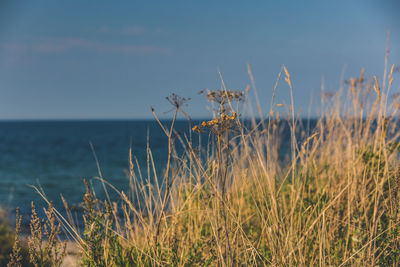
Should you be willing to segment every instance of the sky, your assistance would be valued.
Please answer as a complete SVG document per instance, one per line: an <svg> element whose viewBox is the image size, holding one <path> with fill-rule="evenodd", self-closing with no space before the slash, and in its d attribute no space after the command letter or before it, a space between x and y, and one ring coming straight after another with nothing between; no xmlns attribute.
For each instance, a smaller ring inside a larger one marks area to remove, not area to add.
<svg viewBox="0 0 400 267"><path fill-rule="evenodd" d="M400 65L400 1L395 0L279 1L136 1L71 0L65 1L44 0L30 1L2 0L0 4L0 120L27 119L152 119L151 105L164 118L172 117L170 104L164 98L173 92L192 99L184 109L194 118L206 117L210 115L205 98L197 93L204 89L221 89L221 77L229 89L243 90L251 83L247 70L247 64L251 67L260 102L264 112L268 111L275 81L283 64L291 74L296 112L304 117L311 105L313 115L318 115L318 105L322 82L326 90L336 91L344 79L358 75L364 66L367 76L383 76L387 33L390 28L390 54L389 63ZM289 103L288 88L282 80L278 87L278 100L283 103Z"/></svg>

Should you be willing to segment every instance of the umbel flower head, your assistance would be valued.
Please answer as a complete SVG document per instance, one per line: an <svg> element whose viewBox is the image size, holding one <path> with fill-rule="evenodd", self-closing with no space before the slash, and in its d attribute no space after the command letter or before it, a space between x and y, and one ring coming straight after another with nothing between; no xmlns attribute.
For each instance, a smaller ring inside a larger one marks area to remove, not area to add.
<svg viewBox="0 0 400 267"><path fill-rule="evenodd" d="M222 132L226 130L234 128L237 124L236 120L238 116L236 112L232 112L232 113L233 114L229 115L222 113L220 116L220 118L216 118L208 121L204 121L199 125L194 126L192 129L193 131L200 132L207 129L212 131L216 133Z"/></svg>
<svg viewBox="0 0 400 267"><path fill-rule="evenodd" d="M243 100L244 93L242 91L224 90L216 90L214 91L208 91L206 95L209 101L217 103L221 105L225 105L226 103L234 101L234 102L238 102Z"/></svg>
<svg viewBox="0 0 400 267"><path fill-rule="evenodd" d="M220 134L224 132L233 128L239 124L237 120L238 116L236 112L232 110L231 106L227 104L234 102L239 102L243 100L244 93L242 91L222 90L217 90L215 91L208 91L206 96L210 102L218 103L219 107L218 112L218 117L208 121L204 121L199 125L194 126L192 129L193 131L200 132L207 130L211 131L216 134Z"/></svg>

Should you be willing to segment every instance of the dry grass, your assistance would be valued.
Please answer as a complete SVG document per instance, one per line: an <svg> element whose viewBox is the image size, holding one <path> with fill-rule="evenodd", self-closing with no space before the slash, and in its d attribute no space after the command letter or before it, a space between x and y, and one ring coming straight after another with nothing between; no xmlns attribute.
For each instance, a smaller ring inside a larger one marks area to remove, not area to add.
<svg viewBox="0 0 400 267"><path fill-rule="evenodd" d="M366 79L363 71L359 77L348 80L347 88L332 94L322 93L322 115L312 133L301 135L305 130L295 116L291 81L289 73L284 67L282 74L291 93L291 104L283 121L275 109L278 105L273 98L269 117L259 122L255 120L247 127L237 115L242 104L235 104L234 93L224 88L206 94L215 109L214 119L193 129L209 132L213 140L208 147L193 147L193 139L202 137L191 132L189 136L179 135L174 129L175 114L182 112L181 99L174 96L170 98L176 109L173 122L168 127L160 124L169 141L168 163L163 174L162 184L159 184L151 149L147 150L149 176L144 176L132 154L129 175L130 187L119 193L122 203L96 200L88 185L85 197L85 229L82 234L66 219L58 217L81 249L81 262L87 266L225 266L252 265L285 266L398 266L400 261L400 169L397 119L399 106L398 97L391 98L394 70L392 66L380 83L377 78ZM278 158L281 140L282 124L290 128L290 162L285 164ZM175 142L183 142L185 153L178 155ZM115 189L102 180L109 191Z"/></svg>

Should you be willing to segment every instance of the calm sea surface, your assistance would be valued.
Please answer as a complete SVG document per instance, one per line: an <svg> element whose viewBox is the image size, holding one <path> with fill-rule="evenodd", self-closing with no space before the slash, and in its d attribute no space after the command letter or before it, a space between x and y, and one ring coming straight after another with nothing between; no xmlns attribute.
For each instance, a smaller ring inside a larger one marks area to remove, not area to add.
<svg viewBox="0 0 400 267"><path fill-rule="evenodd" d="M99 174L93 151L96 153L103 177L119 189L124 189L128 183L126 172L129 167L129 148L132 147L134 154L145 171L147 138L158 170L162 170L167 157L167 140L156 121L13 121L11 122L0 122L0 205L12 211L18 206L25 218L29 218L31 201L35 201L38 207L45 207L42 199L30 185L41 186L49 199L53 201L57 207L61 208L60 193L64 196L70 204L77 205L81 202L85 189L82 181L84 177L91 182L96 191L97 197L102 198L104 193L99 182L95 179ZM179 131L187 131L189 127L188 122L178 121L175 128Z"/></svg>
<svg viewBox="0 0 400 267"><path fill-rule="evenodd" d="M0 122L0 205L10 211L10 218L12 222L15 208L19 207L23 216L25 224L29 218L32 200L40 210L46 206L42 198L31 186L41 186L48 199L53 201L56 207L63 211L60 194L66 198L69 204L77 206L81 203L85 188L82 181L85 177L91 183L95 190L98 198L105 199L104 192L100 182L96 179L99 175L94 153L96 153L101 170L102 176L119 190L127 190L128 181L126 173L129 168L129 148L132 147L133 152L142 168L144 176L146 176L146 155L147 139L151 149L157 170L161 172L165 165L167 154L167 139L160 127L154 120L144 121L21 121ZM175 128L178 132L187 132L189 128L188 121L178 121ZM171 121L163 121L168 125ZM113 199L118 201L117 195Z"/></svg>

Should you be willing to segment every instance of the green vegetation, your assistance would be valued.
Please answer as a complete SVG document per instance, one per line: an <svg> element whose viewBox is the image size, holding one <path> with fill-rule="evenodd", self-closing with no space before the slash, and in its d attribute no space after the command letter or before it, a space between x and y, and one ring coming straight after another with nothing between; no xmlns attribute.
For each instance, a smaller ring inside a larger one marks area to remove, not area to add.
<svg viewBox="0 0 400 267"><path fill-rule="evenodd" d="M173 129L178 112L188 115L182 110L185 99L174 95L168 98L176 110L169 128L161 123L153 109L155 117L168 139L169 152L167 165L163 174L162 184L158 184L151 151L147 152L150 177L143 176L131 153L129 178L130 186L126 191L118 192L122 201L117 203L97 199L86 182L84 230L81 234L70 219L63 218L51 208L53 216L48 215L49 222L56 214L62 225L81 248L82 256L80 261L83 266L264 266L398 266L400 262L400 170L397 117L400 105L399 97L390 98L394 72L394 65L380 84L377 78L365 79L363 71L358 78L350 79L347 89L340 90L333 95L322 92L322 116L313 132L305 140L297 140L303 128L294 114L293 96L285 119L291 130L289 164L283 164L278 158L281 139L281 121L278 110L283 106L275 102L275 88L269 117L246 126L240 119L240 108L245 107L248 91L232 91L225 88L204 93L213 106L214 118L194 127L190 136L180 135ZM207 150L193 146L193 138L202 138L195 132L208 132L213 139ZM292 82L288 71L283 67L279 77L283 76L291 93ZM64 253L56 254L45 261L59 263ZM53 220L50 224L49 238L59 231ZM186 149L180 155L175 148L176 142L181 142ZM62 244L54 242L49 251L62 251ZM31 258L36 259L42 250L31 249ZM106 181L102 180L105 190L116 190Z"/></svg>
<svg viewBox="0 0 400 267"><path fill-rule="evenodd" d="M20 233L20 226L21 218L19 215L19 211L17 208L17 222L16 229L12 229L8 222L6 218L7 213L3 210L0 210L0 266L34 266L29 263L29 259L28 246L26 241L20 239L19 235Z"/></svg>

